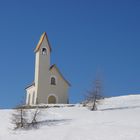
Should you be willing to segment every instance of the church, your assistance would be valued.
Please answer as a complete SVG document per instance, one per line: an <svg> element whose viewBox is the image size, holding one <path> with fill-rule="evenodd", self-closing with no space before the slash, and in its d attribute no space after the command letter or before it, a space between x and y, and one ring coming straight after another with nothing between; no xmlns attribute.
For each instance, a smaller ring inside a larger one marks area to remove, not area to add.
<svg viewBox="0 0 140 140"><path fill-rule="evenodd" d="M50 64L50 57L51 55L52 49L49 42L48 37L46 33L43 33L41 36L39 41L35 49L35 72L34 81L32 84L25 88L26 92L26 105L46 104L67 104L69 101L68 94L68 90L70 86L70 84L64 77L58 68L55 64L51 65Z"/></svg>

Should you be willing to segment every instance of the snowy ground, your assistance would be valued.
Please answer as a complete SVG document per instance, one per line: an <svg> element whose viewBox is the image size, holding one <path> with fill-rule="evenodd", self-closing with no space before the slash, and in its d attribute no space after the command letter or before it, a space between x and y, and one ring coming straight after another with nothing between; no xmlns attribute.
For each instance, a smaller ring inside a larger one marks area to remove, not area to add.
<svg viewBox="0 0 140 140"><path fill-rule="evenodd" d="M65 107L55 108L43 109L41 118L39 120L43 122L39 129L34 129L26 131L21 130L15 131L12 130L12 124L10 124L10 121L12 110L0 110L0 140L32 140L30 139L37 140L140 140L140 95L132 95L128 96L123 96L105 99L100 105L98 111L93 112L84 107L77 106L73 107Z"/></svg>

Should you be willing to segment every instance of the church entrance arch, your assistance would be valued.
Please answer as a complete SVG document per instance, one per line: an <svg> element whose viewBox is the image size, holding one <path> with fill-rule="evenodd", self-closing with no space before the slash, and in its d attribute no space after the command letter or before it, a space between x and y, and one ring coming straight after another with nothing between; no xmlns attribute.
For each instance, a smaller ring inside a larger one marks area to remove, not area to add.
<svg viewBox="0 0 140 140"><path fill-rule="evenodd" d="M50 95L48 98L48 104L56 104L56 97L54 95Z"/></svg>

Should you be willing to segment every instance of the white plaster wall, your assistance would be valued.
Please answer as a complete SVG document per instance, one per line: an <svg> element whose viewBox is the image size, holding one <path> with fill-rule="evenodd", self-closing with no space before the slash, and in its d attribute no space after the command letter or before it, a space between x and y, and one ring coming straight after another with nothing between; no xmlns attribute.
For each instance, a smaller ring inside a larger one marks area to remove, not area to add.
<svg viewBox="0 0 140 140"><path fill-rule="evenodd" d="M35 84L36 88L37 100L38 103L47 103L46 99L47 97L47 92L49 88L49 79L50 75L49 71L50 65L50 50L49 45L46 38L44 38L44 39L39 50L36 54L36 65L35 70L36 68L35 73ZM47 55L42 55L42 48L46 48L47 50Z"/></svg>
<svg viewBox="0 0 140 140"><path fill-rule="evenodd" d="M37 99L38 86L39 74L39 60L40 62L39 58L40 60L39 54L40 56L39 50L37 53L36 51L35 60L35 79L34 77L35 81L34 79L35 85L35 95Z"/></svg>
<svg viewBox="0 0 140 140"><path fill-rule="evenodd" d="M50 93L52 93L56 95L58 99L57 102L58 103L62 103L66 104L68 100L68 91L69 87L67 83L65 81L60 75L59 73L55 68L54 66L53 70L52 68L50 72L52 74L50 75L55 75L55 76L57 79L56 85L52 85L50 84L49 94Z"/></svg>
<svg viewBox="0 0 140 140"><path fill-rule="evenodd" d="M32 101L33 93L35 93L35 88L36 87L32 86L26 89L27 94L26 92L26 104L28 105L32 105ZM35 104L36 97L35 95L34 102ZM30 102L29 99L29 94L30 96Z"/></svg>

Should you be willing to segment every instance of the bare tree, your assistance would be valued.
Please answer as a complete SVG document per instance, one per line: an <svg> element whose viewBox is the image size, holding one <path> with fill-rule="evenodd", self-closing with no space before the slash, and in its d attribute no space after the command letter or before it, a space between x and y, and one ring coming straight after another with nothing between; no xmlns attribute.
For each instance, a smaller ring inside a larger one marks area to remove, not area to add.
<svg viewBox="0 0 140 140"><path fill-rule="evenodd" d="M38 123L38 119L41 113L41 111L37 108L36 108L33 114L32 119L30 125L32 127L37 128L38 126L37 127Z"/></svg>
<svg viewBox="0 0 140 140"><path fill-rule="evenodd" d="M26 109L23 108L25 107L20 106L15 108L13 113L12 116L12 122L15 126L14 129L25 128L27 125L27 117L26 119L27 116Z"/></svg>
<svg viewBox="0 0 140 140"><path fill-rule="evenodd" d="M90 91L88 91L88 95L86 97L87 102L91 104L91 111L96 110L97 110L97 104L98 104L100 99L104 97L101 96L101 81L99 80L95 80L95 87Z"/></svg>

